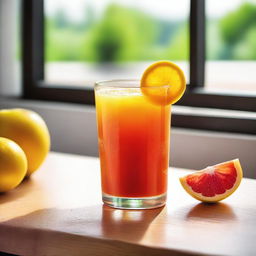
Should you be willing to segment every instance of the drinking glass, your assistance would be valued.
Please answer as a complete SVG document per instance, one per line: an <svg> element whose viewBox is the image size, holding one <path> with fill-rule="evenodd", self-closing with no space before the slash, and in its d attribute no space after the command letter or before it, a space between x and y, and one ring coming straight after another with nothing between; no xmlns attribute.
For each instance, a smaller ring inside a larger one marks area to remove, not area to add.
<svg viewBox="0 0 256 256"><path fill-rule="evenodd" d="M104 203L114 208L131 209L146 209L159 207L165 204L166 200L167 186L167 178L169 162L170 124L171 106L154 102L148 95L150 95L150 90L158 90L162 87L148 87L140 88L140 80L113 80L95 83L95 94L98 134L98 140L101 170L102 198Z"/></svg>

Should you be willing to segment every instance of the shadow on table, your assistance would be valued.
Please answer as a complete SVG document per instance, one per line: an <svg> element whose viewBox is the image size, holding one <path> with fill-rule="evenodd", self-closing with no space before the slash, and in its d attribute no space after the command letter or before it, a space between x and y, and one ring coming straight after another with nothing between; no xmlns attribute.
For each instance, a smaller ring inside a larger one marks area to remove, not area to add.
<svg viewBox="0 0 256 256"><path fill-rule="evenodd" d="M197 218L212 221L232 221L236 219L236 216L232 208L232 207L227 204L223 203L200 203L195 206L187 213L186 218L189 219L195 219Z"/></svg>
<svg viewBox="0 0 256 256"><path fill-rule="evenodd" d="M160 214L164 207L154 209L142 210L124 210L114 209L104 205L102 208L102 230L104 235L113 239L118 238L127 241L140 241L143 237L148 228L155 218Z"/></svg>
<svg viewBox="0 0 256 256"><path fill-rule="evenodd" d="M5 202L10 202L16 200L17 200L22 197L28 193L34 188L31 187L38 186L38 184L31 178L27 178L22 181L22 182L18 187L11 191L9 191L5 193L0 193L0 204L7 203Z"/></svg>
<svg viewBox="0 0 256 256"><path fill-rule="evenodd" d="M187 255L186 252L173 250L171 252L166 249L140 245L142 240L153 221L161 219L166 215L166 207L148 210L123 210L113 209L103 205L94 205L86 207L71 209L58 209L54 208L39 210L23 216L9 220L1 224L0 236L5 238L0 240L0 248L4 251L10 251L10 247L14 253L25 255L39 255L68 255L74 255L78 256L87 255L103 255L107 256L118 255L139 255L156 256L167 255L182 256ZM153 231L154 229L150 231L155 238L162 235ZM104 241L100 239L104 237ZM190 255L198 255L192 253Z"/></svg>
<svg viewBox="0 0 256 256"><path fill-rule="evenodd" d="M104 205L97 205L80 208L68 209L58 209L54 208L38 210L26 215L15 218L2 223L5 227L6 231L8 231L8 227L17 228L13 231L18 232L18 229L23 230L31 230L35 233L35 230L41 230L63 232L70 233L76 235L99 237L103 237L111 239L116 239L129 242L135 241L139 241L142 239L150 224L161 212L164 207L148 210L124 210L114 209ZM0 236L3 235L1 231L0 229Z"/></svg>

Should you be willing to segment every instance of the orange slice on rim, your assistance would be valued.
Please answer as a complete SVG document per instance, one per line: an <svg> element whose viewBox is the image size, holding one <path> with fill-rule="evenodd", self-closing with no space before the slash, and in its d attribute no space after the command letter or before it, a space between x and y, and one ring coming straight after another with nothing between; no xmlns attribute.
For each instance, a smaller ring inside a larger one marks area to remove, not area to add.
<svg viewBox="0 0 256 256"><path fill-rule="evenodd" d="M184 74L182 70L175 64L169 61L158 61L149 66L144 72L141 79L141 89L144 95L145 95L153 102L157 104L163 105L172 104L176 103L182 96L184 94L186 87L186 83Z"/></svg>
<svg viewBox="0 0 256 256"><path fill-rule="evenodd" d="M197 199L204 202L216 202L224 199L231 195L239 186L243 176L243 172L240 163L238 159L237 159L222 163L212 166L210 166L200 171L190 174L180 178L181 184L188 194Z"/></svg>

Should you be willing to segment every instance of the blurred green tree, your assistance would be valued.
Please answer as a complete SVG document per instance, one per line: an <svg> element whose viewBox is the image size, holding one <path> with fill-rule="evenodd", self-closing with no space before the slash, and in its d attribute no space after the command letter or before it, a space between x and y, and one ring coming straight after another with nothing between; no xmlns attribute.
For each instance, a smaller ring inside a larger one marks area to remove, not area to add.
<svg viewBox="0 0 256 256"><path fill-rule="evenodd" d="M91 61L101 62L118 61L130 61L146 59L152 54L145 51L147 48L154 43L156 32L156 27L154 22L151 17L131 8L125 8L115 4L110 4L103 15L102 19L94 26L93 26L85 39L85 45L83 53L84 59Z"/></svg>
<svg viewBox="0 0 256 256"><path fill-rule="evenodd" d="M67 27L68 27L69 23L69 20L64 9L58 9L53 19L54 24L56 28L61 29Z"/></svg>
<svg viewBox="0 0 256 256"><path fill-rule="evenodd" d="M172 38L171 36L171 38L168 45L169 45L165 53L166 57L167 58L173 60L188 60L189 56L189 31L188 24L186 23L181 23L176 31L176 32Z"/></svg>
<svg viewBox="0 0 256 256"><path fill-rule="evenodd" d="M219 24L220 34L224 44L218 58L222 59L256 59L255 54L256 56L255 49L256 41L255 37L256 33L256 5L249 3L243 3L239 8L234 11L229 13L221 19Z"/></svg>
<svg viewBox="0 0 256 256"><path fill-rule="evenodd" d="M45 25L45 40L46 44L45 51L45 57L46 61L76 61L81 60L80 53L83 49L82 41L84 37L85 32L80 30L77 26L70 21L63 11L59 11L52 17L47 17Z"/></svg>
<svg viewBox="0 0 256 256"><path fill-rule="evenodd" d="M234 48L234 58L242 60L256 60L256 26L252 26L251 28L247 30L245 35L244 36L244 40L239 41L235 47Z"/></svg>
<svg viewBox="0 0 256 256"><path fill-rule="evenodd" d="M117 4L110 4L106 9L98 20L91 6L86 7L84 13L84 19L77 23L69 19L64 10L60 10L51 17L46 17L45 32L46 48L45 55L46 61L75 61L108 62L136 61L166 59L183 60L188 60L188 44L189 40L187 23L180 21L165 21L154 17L136 9L124 7Z"/></svg>

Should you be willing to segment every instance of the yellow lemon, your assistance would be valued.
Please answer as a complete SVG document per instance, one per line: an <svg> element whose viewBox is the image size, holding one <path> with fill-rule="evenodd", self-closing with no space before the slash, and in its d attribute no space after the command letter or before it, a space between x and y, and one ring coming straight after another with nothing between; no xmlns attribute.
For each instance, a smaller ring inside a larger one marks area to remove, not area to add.
<svg viewBox="0 0 256 256"><path fill-rule="evenodd" d="M50 148L50 138L48 129L43 119L36 113L32 111L24 109L9 109L5 110L0 110L0 136L8 138L14 141L22 148L26 155L28 163L27 176L31 175L41 165L48 153Z"/></svg>
<svg viewBox="0 0 256 256"><path fill-rule="evenodd" d="M27 171L27 161L26 156L24 152L21 148L21 147L11 140L10 140L6 138L0 137L0 192L5 192L10 190L14 188L19 185L25 176Z"/></svg>

